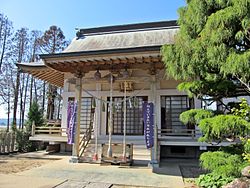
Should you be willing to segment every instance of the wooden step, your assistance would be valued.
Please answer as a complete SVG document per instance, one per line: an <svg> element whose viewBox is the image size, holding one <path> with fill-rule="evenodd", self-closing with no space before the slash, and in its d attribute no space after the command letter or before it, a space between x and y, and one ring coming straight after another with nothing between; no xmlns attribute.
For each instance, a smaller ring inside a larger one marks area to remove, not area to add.
<svg viewBox="0 0 250 188"><path fill-rule="evenodd" d="M150 161L151 157L150 154L150 150L146 149L146 146L144 145L133 145L133 160L137 161L135 162L139 161L139 163L146 164ZM92 159L95 153L95 140L93 139L91 139L90 143L89 143L84 152L82 156L81 157L81 162L92 163L96 163L97 162ZM98 144L97 147L98 159L102 158L101 157L101 153L102 149L101 144ZM97 161L98 164L100 161Z"/></svg>

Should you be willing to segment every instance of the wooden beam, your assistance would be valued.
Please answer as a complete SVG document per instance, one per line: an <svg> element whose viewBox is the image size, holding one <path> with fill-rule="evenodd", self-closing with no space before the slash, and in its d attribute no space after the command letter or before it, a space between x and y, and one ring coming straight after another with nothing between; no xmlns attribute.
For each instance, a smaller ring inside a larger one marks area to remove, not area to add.
<svg viewBox="0 0 250 188"><path fill-rule="evenodd" d="M46 73L46 74L39 76L43 79L56 78L58 77L59 78L63 79L64 77L62 74L54 72L49 72L51 73Z"/></svg>
<svg viewBox="0 0 250 188"><path fill-rule="evenodd" d="M31 74L38 77L45 74L47 72L45 71L41 71L35 72L37 71L32 71Z"/></svg>
<svg viewBox="0 0 250 188"><path fill-rule="evenodd" d="M56 83L58 85L63 86L63 82L64 78L63 74L60 73L51 69L48 71L34 71L28 72L36 78L48 82Z"/></svg>
<svg viewBox="0 0 250 188"><path fill-rule="evenodd" d="M101 70L109 70L111 65L113 64L113 67L122 68L124 68L125 64L131 68L136 67L138 67L137 63L140 66L145 65L153 63L161 63L162 65L160 66L157 64L156 68L160 68L164 67L163 63L161 61L160 56L161 55L157 54L155 55L130 56L132 55L125 57L119 57L100 58L96 58L81 60L72 59L61 62L57 64L48 63L48 65L54 69L55 69L62 72L70 72L72 73L76 71L74 70L80 69L85 72L93 71L97 69L98 68ZM142 68L144 69L149 66L144 67Z"/></svg>

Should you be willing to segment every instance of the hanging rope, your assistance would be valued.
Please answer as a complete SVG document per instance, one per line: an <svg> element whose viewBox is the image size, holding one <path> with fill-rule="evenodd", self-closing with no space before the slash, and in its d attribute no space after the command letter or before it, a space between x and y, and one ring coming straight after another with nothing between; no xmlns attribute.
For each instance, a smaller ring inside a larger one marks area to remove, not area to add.
<svg viewBox="0 0 250 188"><path fill-rule="evenodd" d="M96 162L98 159L98 153L97 149L98 151L98 145L97 147L98 141L98 129L99 131L98 126L99 123L97 121L99 120L97 120L99 116L99 113L101 112L97 111L97 113L95 115L95 153L93 157L93 158ZM96 107L96 99L94 98L93 100ZM98 88L97 95L98 97L99 95L99 90ZM99 101L98 102L98 106L100 106ZM97 114L98 112L98 116Z"/></svg>
<svg viewBox="0 0 250 188"><path fill-rule="evenodd" d="M107 104L111 103L111 101L110 99L110 101L104 100L100 98L99 98L94 95L89 91L83 88L83 91L87 93L87 94L91 96L97 100L101 101L103 103L107 103ZM133 95L126 98L126 101L128 101L135 97L137 97L140 93L141 95L141 92L145 90L146 86L143 87L143 88L138 91ZM120 104L124 101L123 100L119 100L115 102L113 102L112 103L114 103L114 105ZM147 78L143 81L145 81L149 80L149 78ZM112 86L113 88L113 83ZM113 81L113 78L112 79Z"/></svg>
<svg viewBox="0 0 250 188"><path fill-rule="evenodd" d="M123 99L113 102L113 76L111 73L110 84L110 101L104 100L100 98L99 97L99 89L96 97L95 95L94 95L89 91L83 88L82 88L84 92L85 92L92 97L93 97L94 103L97 102L94 100L97 100L102 103L102 108L105 107L104 103L109 104L110 121L109 126L109 139L107 155L108 157L112 157L112 136L113 118L113 107L122 103L123 101L124 105L124 124L123 147L123 159L126 160L126 109L127 105L126 107L127 100L129 103L131 107L131 99L133 98L136 98L141 92L145 90L146 86L145 86L134 94L134 95L127 97L126 94L126 82L125 80L124 87L124 99ZM95 138L96 136L95 143L95 155L94 157L97 161L97 137L98 131L97 133L98 128L96 125L96 133ZM137 101L134 99L133 102L135 106ZM146 81L150 79L151 78L147 78L142 81Z"/></svg>
<svg viewBox="0 0 250 188"><path fill-rule="evenodd" d="M124 123L123 128L123 134L124 132L123 139L123 160L126 161L126 107L127 109L126 102L126 86L127 82L125 80L124 85L124 120L123 125Z"/></svg>
<svg viewBox="0 0 250 188"><path fill-rule="evenodd" d="M112 157L112 136L113 120L113 76L111 73L111 77L110 80L111 78L110 89L110 97L109 110L110 116L109 131L109 140L107 154L108 157Z"/></svg>

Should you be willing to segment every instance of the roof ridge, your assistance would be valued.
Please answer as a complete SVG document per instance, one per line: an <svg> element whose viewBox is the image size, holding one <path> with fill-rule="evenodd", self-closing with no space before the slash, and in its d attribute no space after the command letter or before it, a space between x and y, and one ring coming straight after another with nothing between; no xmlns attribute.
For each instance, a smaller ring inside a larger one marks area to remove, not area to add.
<svg viewBox="0 0 250 188"><path fill-rule="evenodd" d="M157 30L169 28L176 28L178 27L177 22L176 20L171 20L169 21L165 21L151 22L141 23L129 24L119 25L107 26L97 27L82 29L78 30L78 31L76 34L77 37L80 38L84 36L105 34L114 33L135 32L138 31L140 31Z"/></svg>

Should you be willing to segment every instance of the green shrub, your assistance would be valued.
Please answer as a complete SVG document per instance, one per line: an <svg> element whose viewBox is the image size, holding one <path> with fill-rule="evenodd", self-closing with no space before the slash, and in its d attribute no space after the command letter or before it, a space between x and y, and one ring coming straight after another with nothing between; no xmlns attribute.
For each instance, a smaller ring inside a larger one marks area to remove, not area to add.
<svg viewBox="0 0 250 188"><path fill-rule="evenodd" d="M250 131L250 123L248 122L244 119L240 117L233 115L219 115L211 118L207 118L200 121L199 127L203 133L203 137L200 138L200 141L204 141L208 142L215 141L220 141L224 140L228 138L233 138L231 139L247 136Z"/></svg>
<svg viewBox="0 0 250 188"><path fill-rule="evenodd" d="M220 175L211 173L204 175L200 175L198 179L196 179L196 184L202 187L207 188L219 188L231 182L234 178L232 177L224 177Z"/></svg>
<svg viewBox="0 0 250 188"><path fill-rule="evenodd" d="M250 120L250 105L249 105L247 100L243 98L242 100L241 98L241 103L239 103L239 105L232 109L232 112L233 114L242 118L249 122ZM248 126L248 133L246 137L242 137L241 140L244 146L244 152L241 152L244 154L242 154L244 158L249 165L250 161L250 140L249 136L250 132L250 128Z"/></svg>
<svg viewBox="0 0 250 188"><path fill-rule="evenodd" d="M250 163L250 139L249 138L247 139L243 139L244 147L244 151L243 156L245 160L249 163Z"/></svg>
<svg viewBox="0 0 250 188"><path fill-rule="evenodd" d="M17 147L18 151L23 152L28 152L40 150L45 149L44 144L43 142L33 141L31 141L29 140L30 134L29 132L22 130L17 130L16 133L16 139Z"/></svg>
<svg viewBox="0 0 250 188"><path fill-rule="evenodd" d="M16 133L16 139L17 147L18 151L23 152L25 152L36 151L38 146L37 147L37 143L29 140L30 134L31 133L21 130L17 130Z"/></svg>
<svg viewBox="0 0 250 188"><path fill-rule="evenodd" d="M234 154L234 155L221 151L217 151L213 152L206 152L200 155L201 166L205 169L210 171L214 174L220 175L224 177L240 177L241 173L241 169L243 168L244 164L244 160L243 160L241 155Z"/></svg>
<svg viewBox="0 0 250 188"><path fill-rule="evenodd" d="M215 141L219 142L226 139L232 141L235 139L240 138L242 142L240 144L236 144L226 147L222 147L221 151L207 152L203 153L200 157L201 165L204 169L208 170L211 172L210 174L202 175L197 179L196 183L200 186L207 188L218 188L228 183L234 179L241 176L241 171L244 167L249 165L250 159L250 141L248 137L250 130L249 116L250 112L250 107L247 103L247 101L243 99L239 106L237 110L235 107L232 111L233 115L218 115L214 117L201 120L199 124L199 127L203 133L203 136L199 140L209 142Z"/></svg>
<svg viewBox="0 0 250 188"><path fill-rule="evenodd" d="M36 126L40 126L44 125L43 111L39 108L39 105L35 102L33 102L29 110L28 114L28 118L26 122L25 123L25 130L21 130L15 129L14 130L16 133L16 139L18 151L22 152L26 152L35 151L39 149L39 147L43 147L44 146L38 143L39 142L30 141L29 138L31 135L31 128L34 121Z"/></svg>
<svg viewBox="0 0 250 188"><path fill-rule="evenodd" d="M197 80L190 82L184 82L180 83L177 87L178 90L181 91L187 92L188 96L191 97L196 97L199 99L205 98L203 97L206 96L216 96L216 98L223 98L230 95L235 94L236 86L232 81L224 80L218 79L220 80L215 81L214 78L210 77L212 78L206 78L206 80Z"/></svg>
<svg viewBox="0 0 250 188"><path fill-rule="evenodd" d="M28 118L25 124L26 129L29 133L31 130L31 129L33 122L34 122L36 126L43 126L45 121L43 117L43 112L40 108L38 104L39 103L33 102L29 110L28 114Z"/></svg>
<svg viewBox="0 0 250 188"><path fill-rule="evenodd" d="M199 123L202 119L209 118L214 116L213 112L211 110L197 109L190 109L192 110L188 110L180 114L180 121L186 125L189 124L194 124L192 125L198 124L199 124Z"/></svg>
<svg viewBox="0 0 250 188"><path fill-rule="evenodd" d="M247 120L248 121L250 121L250 106L247 101L247 100L243 98L242 100L241 98L241 103L237 104L239 105L235 107L232 109L232 112L233 114L243 118Z"/></svg>

